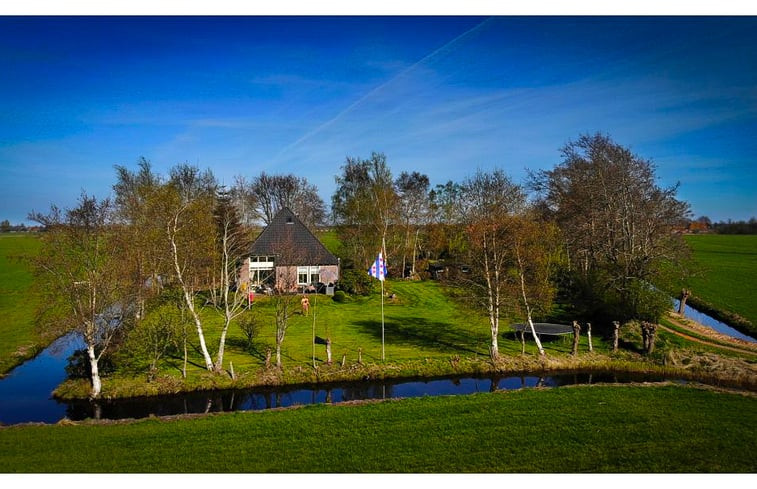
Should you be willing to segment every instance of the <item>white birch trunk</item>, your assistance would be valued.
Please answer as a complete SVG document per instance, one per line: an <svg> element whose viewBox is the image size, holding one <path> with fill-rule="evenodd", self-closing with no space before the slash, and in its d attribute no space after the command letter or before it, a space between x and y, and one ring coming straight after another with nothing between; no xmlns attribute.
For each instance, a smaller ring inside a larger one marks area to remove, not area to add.
<svg viewBox="0 0 757 489"><path fill-rule="evenodd" d="M193 297L189 288L185 282L181 267L180 268L178 257L178 249L175 238L178 226L177 222L178 214L173 218L173 229L169 228L168 233L172 249L173 260L176 273L182 289L185 302L193 318L196 327L201 349L207 370L213 371L213 363L208 351L205 340L201 321L195 309Z"/></svg>
<svg viewBox="0 0 757 489"><path fill-rule="evenodd" d="M516 254L519 267L519 276L520 278L522 295L527 314L527 318L532 334L541 356L545 356L545 352L539 338L536 333L534 325L532 320L530 307L528 303L525 286L524 273L524 269L520 254L516 246Z"/></svg>
<svg viewBox="0 0 757 489"><path fill-rule="evenodd" d="M88 342L87 347L87 351L90 364L91 372L92 389L91 393L91 397L96 398L98 397L101 391L101 380L99 375L98 362L95 353L94 345Z"/></svg>

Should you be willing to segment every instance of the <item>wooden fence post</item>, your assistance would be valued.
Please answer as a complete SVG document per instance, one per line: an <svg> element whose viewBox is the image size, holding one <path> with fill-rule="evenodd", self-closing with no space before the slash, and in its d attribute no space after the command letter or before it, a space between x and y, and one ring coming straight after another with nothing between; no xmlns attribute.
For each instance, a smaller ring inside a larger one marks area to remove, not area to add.
<svg viewBox="0 0 757 489"><path fill-rule="evenodd" d="M683 317L685 317L685 306L686 302L690 295L690 291L686 289L682 289L681 294L678 313Z"/></svg>
<svg viewBox="0 0 757 489"><path fill-rule="evenodd" d="M613 352L617 352L618 350L619 338L619 331L620 325L619 321L613 321L613 329L614 327L613 336Z"/></svg>
<svg viewBox="0 0 757 489"><path fill-rule="evenodd" d="M578 322L574 320L572 325L573 329L573 342L572 355L577 355L578 351L579 340L580 332L580 326Z"/></svg>

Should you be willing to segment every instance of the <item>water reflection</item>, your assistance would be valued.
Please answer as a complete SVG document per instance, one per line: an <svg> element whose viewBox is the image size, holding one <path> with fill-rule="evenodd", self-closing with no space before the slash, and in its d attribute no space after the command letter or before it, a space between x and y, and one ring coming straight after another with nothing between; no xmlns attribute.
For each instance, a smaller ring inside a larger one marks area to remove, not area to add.
<svg viewBox="0 0 757 489"><path fill-rule="evenodd" d="M66 416L74 421L88 418L107 419L140 418L151 416L166 416L184 414L241 411L253 411L313 404L333 404L350 401L449 395L460 395L538 387L557 387L570 385L600 383L657 382L666 380L663 376L636 374L624 374L571 373L565 374L544 375L440 378L427 380L347 383L307 388L262 389L243 391L218 391L210 393L190 393L179 395L91 402L79 401L66 404Z"/></svg>

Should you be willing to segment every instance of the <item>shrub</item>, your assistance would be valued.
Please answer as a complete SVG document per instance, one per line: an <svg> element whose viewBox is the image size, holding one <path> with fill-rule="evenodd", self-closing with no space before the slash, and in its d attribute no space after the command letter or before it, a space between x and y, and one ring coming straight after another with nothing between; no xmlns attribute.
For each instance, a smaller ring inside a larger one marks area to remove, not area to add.
<svg viewBox="0 0 757 489"><path fill-rule="evenodd" d="M338 290L334 292L333 301L340 303L348 302L349 298L345 292L341 290Z"/></svg>
<svg viewBox="0 0 757 489"><path fill-rule="evenodd" d="M347 294L362 295L369 295L373 290L375 279L371 278L366 271L355 269L344 269L342 272L341 277L337 284L337 289L343 291Z"/></svg>
<svg viewBox="0 0 757 489"><path fill-rule="evenodd" d="M262 322L254 310L242 314L237 320L237 322L247 341L247 347L249 348L252 346L254 339L258 337L259 333L262 328Z"/></svg>

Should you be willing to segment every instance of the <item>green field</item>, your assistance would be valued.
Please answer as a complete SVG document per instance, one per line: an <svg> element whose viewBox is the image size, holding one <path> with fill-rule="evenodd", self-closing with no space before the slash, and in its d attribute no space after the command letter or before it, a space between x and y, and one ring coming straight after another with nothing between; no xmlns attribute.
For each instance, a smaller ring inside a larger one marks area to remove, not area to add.
<svg viewBox="0 0 757 489"><path fill-rule="evenodd" d="M41 338L35 330L34 320L38 299L32 287L33 278L29 265L23 259L27 257L33 256L39 251L40 243L36 236L28 234L4 233L0 235L0 374L5 373L21 361L34 355L47 341Z"/></svg>
<svg viewBox="0 0 757 489"><path fill-rule="evenodd" d="M709 472L754 472L757 468L757 398L677 386L656 387L596 386L401 400L360 405L314 406L287 410L223 414L185 420L150 419L132 423L67 426L22 426L0 429L0 472L363 472Z"/></svg>
<svg viewBox="0 0 757 489"><path fill-rule="evenodd" d="M727 235L708 234L704 235L691 235L684 237L693 250L695 260L703 271L703 275L690 279L690 285L693 295L700 297L720 309L738 314L750 321L753 325L757 325L757 235Z"/></svg>

